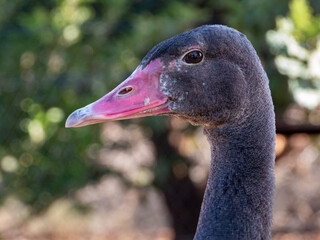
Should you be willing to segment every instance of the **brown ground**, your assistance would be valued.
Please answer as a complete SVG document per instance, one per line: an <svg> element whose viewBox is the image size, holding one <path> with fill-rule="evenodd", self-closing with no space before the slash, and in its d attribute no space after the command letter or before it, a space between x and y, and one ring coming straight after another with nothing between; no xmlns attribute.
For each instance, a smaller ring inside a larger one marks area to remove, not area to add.
<svg viewBox="0 0 320 240"><path fill-rule="evenodd" d="M165 240L175 239L168 210L161 192L149 186L154 174L148 169L155 162L152 144L139 127L133 124L125 128L116 123L110 123L105 126L101 136L102 140L105 144L98 157L99 163L123 172L124 176L130 181L140 186L140 190L125 185L119 177L113 176L103 177L98 184L89 184L84 188L77 191L74 195L78 200L89 207L89 211L82 213L75 208L71 199L67 196L54 202L46 212L40 215L29 218L29 209L13 196L7 199L0 209L0 239L31 240L77 240L142 240L146 239ZM277 152L278 156L275 171L277 188L275 196L273 230L273 240L320 240L320 160L319 153L320 137L303 134L297 134L289 137L278 135L277 142ZM189 173L196 185L204 182L203 171L209 162L209 151L202 151L205 141L200 130L193 137L180 135L177 147L181 153L188 157L196 163ZM125 151L111 148L110 141L127 141L129 146ZM118 132L113 135L108 134L109 127ZM124 135L120 132L132 137L128 139L119 137ZM170 136L172 141L176 136ZM114 158L118 161L109 161ZM181 174L180 169L176 174Z"/></svg>

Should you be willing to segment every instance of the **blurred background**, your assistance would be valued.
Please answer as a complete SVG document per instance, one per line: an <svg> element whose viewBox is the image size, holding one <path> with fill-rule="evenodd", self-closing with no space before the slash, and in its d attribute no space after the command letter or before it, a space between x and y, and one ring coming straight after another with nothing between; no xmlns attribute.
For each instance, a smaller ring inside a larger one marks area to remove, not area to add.
<svg viewBox="0 0 320 240"><path fill-rule="evenodd" d="M202 129L176 119L164 117L153 117L95 125L76 129L64 129L65 118L73 111L101 97L130 75L143 57L155 44L179 33L204 24L226 24L246 34L258 53L269 77L277 118L276 166L275 170L277 187L275 198L273 230L273 239L320 239L320 16L320 0L229 0L172 0L168 1L136 0L28 0L0 0L0 187L0 239L101 239L124 240L129 239L184 240L193 239L210 162L209 146L202 134Z"/></svg>

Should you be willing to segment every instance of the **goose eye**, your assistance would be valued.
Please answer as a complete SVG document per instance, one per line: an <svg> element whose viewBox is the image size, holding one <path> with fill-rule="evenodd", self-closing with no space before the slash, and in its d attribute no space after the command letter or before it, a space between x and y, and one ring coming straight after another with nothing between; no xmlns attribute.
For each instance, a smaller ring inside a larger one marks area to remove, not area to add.
<svg viewBox="0 0 320 240"><path fill-rule="evenodd" d="M196 51L192 51L188 53L184 56L183 61L190 64L195 64L201 62L203 58L203 55L201 51L195 50Z"/></svg>

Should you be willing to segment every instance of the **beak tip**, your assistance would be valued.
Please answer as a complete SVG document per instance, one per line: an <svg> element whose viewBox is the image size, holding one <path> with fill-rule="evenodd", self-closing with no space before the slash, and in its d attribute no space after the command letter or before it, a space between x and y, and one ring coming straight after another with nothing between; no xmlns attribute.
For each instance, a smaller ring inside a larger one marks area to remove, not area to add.
<svg viewBox="0 0 320 240"><path fill-rule="evenodd" d="M70 114L66 121L65 126L65 128L70 128L75 126L76 119L75 118L75 114L73 113L71 114Z"/></svg>
<svg viewBox="0 0 320 240"><path fill-rule="evenodd" d="M68 121L68 118L65 124L65 128L71 128L72 126L73 125L69 123L71 122Z"/></svg>
<svg viewBox="0 0 320 240"><path fill-rule="evenodd" d="M65 126L67 128L83 126L81 125L91 114L91 109L89 105L88 106L81 108L77 110L76 110L70 114L66 121Z"/></svg>

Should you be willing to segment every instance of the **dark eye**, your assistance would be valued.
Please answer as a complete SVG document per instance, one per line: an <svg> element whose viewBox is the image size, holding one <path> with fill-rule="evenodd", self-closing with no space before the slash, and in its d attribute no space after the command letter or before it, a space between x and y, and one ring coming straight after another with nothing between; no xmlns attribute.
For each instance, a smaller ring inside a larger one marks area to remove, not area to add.
<svg viewBox="0 0 320 240"><path fill-rule="evenodd" d="M183 61L190 64L195 64L201 62L203 58L203 55L201 51L195 50L196 51L192 51L188 53L184 56Z"/></svg>

